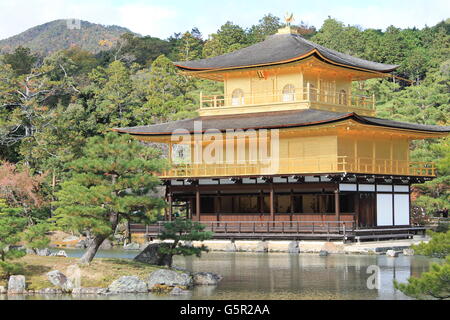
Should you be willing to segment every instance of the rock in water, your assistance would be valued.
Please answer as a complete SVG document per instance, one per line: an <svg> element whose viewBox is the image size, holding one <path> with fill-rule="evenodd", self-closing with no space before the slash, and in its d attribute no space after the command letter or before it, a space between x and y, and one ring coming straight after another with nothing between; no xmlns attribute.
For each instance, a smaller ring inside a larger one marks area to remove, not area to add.
<svg viewBox="0 0 450 320"><path fill-rule="evenodd" d="M134 242L127 244L123 246L123 249L126 250L138 250L140 249L140 245L137 243L132 243Z"/></svg>
<svg viewBox="0 0 450 320"><path fill-rule="evenodd" d="M222 276L214 273L208 272L198 272L193 275L193 279L194 285L217 285L223 278Z"/></svg>
<svg viewBox="0 0 450 320"><path fill-rule="evenodd" d="M160 269L151 273L147 283L150 290L156 285L176 286L189 287L193 286L193 279L191 275L186 273L173 271L168 269Z"/></svg>
<svg viewBox="0 0 450 320"><path fill-rule="evenodd" d="M228 243L225 248L225 251L228 252L236 252L237 250L236 244L233 242L229 243Z"/></svg>
<svg viewBox="0 0 450 320"><path fill-rule="evenodd" d="M176 295L174 296L183 295L190 294L190 291L186 290L184 290L178 287L174 287L170 293L170 295Z"/></svg>
<svg viewBox="0 0 450 320"><path fill-rule="evenodd" d="M256 246L255 251L256 252L268 252L268 243L265 241L259 241Z"/></svg>
<svg viewBox="0 0 450 320"><path fill-rule="evenodd" d="M329 253L327 252L329 251L321 250L320 249L319 256L328 256Z"/></svg>
<svg viewBox="0 0 450 320"><path fill-rule="evenodd" d="M299 243L296 241L291 241L288 246L288 252L294 254L298 254L300 252Z"/></svg>
<svg viewBox="0 0 450 320"><path fill-rule="evenodd" d="M47 272L47 276L49 280L53 285L58 287L62 289L65 292L70 292L73 290L74 286L72 282L61 272L59 270L55 270L48 273Z"/></svg>
<svg viewBox="0 0 450 320"><path fill-rule="evenodd" d="M161 245L157 243L148 245L141 253L140 253L133 259L136 261L141 262L153 265L166 266L171 264L172 257L168 255L163 254L159 252L159 249Z"/></svg>
<svg viewBox="0 0 450 320"><path fill-rule="evenodd" d="M386 252L386 256L393 257L398 257L398 252L397 252L394 250L387 250Z"/></svg>
<svg viewBox="0 0 450 320"><path fill-rule="evenodd" d="M6 288L4 286L0 286L0 294L6 294L7 292Z"/></svg>
<svg viewBox="0 0 450 320"><path fill-rule="evenodd" d="M410 248L405 248L407 249L403 249L403 255L408 256L414 256L414 253L415 255L414 249Z"/></svg>
<svg viewBox="0 0 450 320"><path fill-rule="evenodd" d="M122 277L114 281L108 288L108 292L113 293L146 293L148 292L148 288L146 283L138 278L137 276L122 276Z"/></svg>
<svg viewBox="0 0 450 320"><path fill-rule="evenodd" d="M21 275L12 275L14 276L10 276L8 283L8 294L21 294L26 293L26 285L25 276Z"/></svg>

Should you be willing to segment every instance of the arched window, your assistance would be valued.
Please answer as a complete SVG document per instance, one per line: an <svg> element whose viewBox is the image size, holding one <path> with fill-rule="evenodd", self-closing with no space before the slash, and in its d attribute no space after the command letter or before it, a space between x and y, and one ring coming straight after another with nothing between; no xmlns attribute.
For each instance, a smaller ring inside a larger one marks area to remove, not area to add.
<svg viewBox="0 0 450 320"><path fill-rule="evenodd" d="M288 84L284 86L282 92L282 101L285 102L294 101L295 99L295 88L292 84Z"/></svg>
<svg viewBox="0 0 450 320"><path fill-rule="evenodd" d="M346 91L342 89L341 91L340 89L339 96L339 104L346 105L347 103L347 95Z"/></svg>
<svg viewBox="0 0 450 320"><path fill-rule="evenodd" d="M232 100L231 102L232 106L236 106L243 105L244 103L244 93L242 89L234 89L232 93Z"/></svg>

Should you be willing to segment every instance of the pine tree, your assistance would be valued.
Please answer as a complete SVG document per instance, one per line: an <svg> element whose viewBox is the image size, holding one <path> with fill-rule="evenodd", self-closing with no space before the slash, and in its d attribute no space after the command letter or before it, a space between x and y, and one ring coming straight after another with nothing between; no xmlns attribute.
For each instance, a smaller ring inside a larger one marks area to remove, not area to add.
<svg viewBox="0 0 450 320"><path fill-rule="evenodd" d="M189 220L185 220L178 218L173 221L164 224L164 228L158 239L163 240L172 240L172 243L162 243L160 249L159 249L161 253L167 255L169 263L168 267L171 267L172 263L172 257L175 255L181 255L186 256L195 255L200 258L202 251L208 251L207 247L203 245L199 247L194 247L188 243L192 241L202 241L210 239L212 237L212 233L208 231L204 231L205 226L200 224L200 223Z"/></svg>
<svg viewBox="0 0 450 320"><path fill-rule="evenodd" d="M114 234L117 225L123 219L130 221L148 221L155 209L163 208L164 204L163 200L151 194L159 184L159 179L154 175L165 167L165 162L161 160L157 152L128 136L114 133L109 133L104 136L90 138L83 150L82 157L70 163L67 168L72 171L72 177L62 184L62 189L56 193L57 199L55 205L59 207L55 210L55 219L58 226L66 230L86 232L94 238L79 262L90 263L94 257L99 247L105 239Z"/></svg>

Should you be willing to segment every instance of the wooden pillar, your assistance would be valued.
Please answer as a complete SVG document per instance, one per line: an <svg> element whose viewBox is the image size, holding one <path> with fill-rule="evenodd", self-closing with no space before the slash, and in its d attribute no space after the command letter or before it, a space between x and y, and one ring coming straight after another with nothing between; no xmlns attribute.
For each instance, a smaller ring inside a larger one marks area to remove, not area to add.
<svg viewBox="0 0 450 320"><path fill-rule="evenodd" d="M335 208L336 220L339 221L340 219L340 201L339 197L340 193L339 194L339 189L337 189L333 192L335 192Z"/></svg>
<svg viewBox="0 0 450 320"><path fill-rule="evenodd" d="M173 208L172 195L170 191L169 190L168 199L169 206L168 211L168 220L171 221L172 221L173 212Z"/></svg>
<svg viewBox="0 0 450 320"><path fill-rule="evenodd" d="M216 220L219 221L220 221L220 213L222 209L222 198L221 193L219 190L217 196L218 200L217 203L218 205L216 209Z"/></svg>
<svg viewBox="0 0 450 320"><path fill-rule="evenodd" d="M270 213L271 221L274 221L275 219L275 218L274 211L275 213L274 206L274 188L273 183L271 183L270 190Z"/></svg>
<svg viewBox="0 0 450 320"><path fill-rule="evenodd" d="M290 220L292 223L294 211L294 198L293 189L291 189L290 192Z"/></svg>
<svg viewBox="0 0 450 320"><path fill-rule="evenodd" d="M201 206L200 205L200 193L199 188L197 185L196 192L196 219L194 220L199 221L200 221Z"/></svg>

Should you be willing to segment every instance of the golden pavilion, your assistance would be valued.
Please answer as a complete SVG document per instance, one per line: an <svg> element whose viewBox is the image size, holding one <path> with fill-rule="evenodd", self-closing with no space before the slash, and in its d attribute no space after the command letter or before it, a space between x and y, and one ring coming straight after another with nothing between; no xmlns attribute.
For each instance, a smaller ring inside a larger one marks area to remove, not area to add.
<svg viewBox="0 0 450 320"><path fill-rule="evenodd" d="M224 92L216 95L201 95L197 118L145 126L114 129L119 132L129 134L142 141L166 144L171 168L160 176L166 187L166 197L169 204L166 217L169 221L175 212L183 212L187 218L205 223L217 238L258 238L297 239L308 238L349 239L409 237L420 229L410 225L410 185L433 179L437 172L432 163L410 161L409 147L413 140L445 137L450 131L450 127L415 124L375 118L375 96L358 95L351 84L373 78L387 77L397 66L368 61L335 51L306 40L290 25L264 41L228 54L206 59L174 63L181 72L190 76L223 82Z"/></svg>

